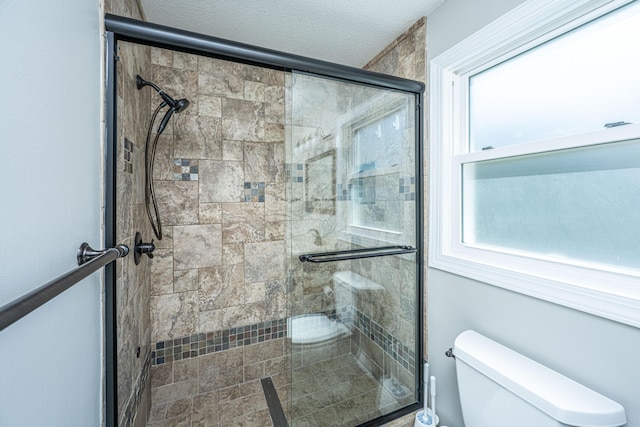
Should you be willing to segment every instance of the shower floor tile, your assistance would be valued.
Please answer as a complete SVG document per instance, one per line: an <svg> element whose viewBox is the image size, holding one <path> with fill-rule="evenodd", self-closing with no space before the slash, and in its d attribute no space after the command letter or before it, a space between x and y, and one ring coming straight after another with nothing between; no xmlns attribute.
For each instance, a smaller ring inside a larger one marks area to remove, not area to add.
<svg viewBox="0 0 640 427"><path fill-rule="evenodd" d="M393 411L401 407L400 403L368 372L361 366L350 353L336 358L307 366L292 371L291 395L296 397L291 403L289 418L292 427L351 427Z"/></svg>
<svg viewBox="0 0 640 427"><path fill-rule="evenodd" d="M285 380L279 379L280 386L277 390L291 427L352 427L395 410L403 406L368 372L363 368L350 353L339 357L300 368L291 372L291 383L288 387ZM196 394L166 403L157 403L152 406L147 427L273 427L264 395L258 380L239 386L234 386L203 394ZM291 401L288 396L294 397Z"/></svg>

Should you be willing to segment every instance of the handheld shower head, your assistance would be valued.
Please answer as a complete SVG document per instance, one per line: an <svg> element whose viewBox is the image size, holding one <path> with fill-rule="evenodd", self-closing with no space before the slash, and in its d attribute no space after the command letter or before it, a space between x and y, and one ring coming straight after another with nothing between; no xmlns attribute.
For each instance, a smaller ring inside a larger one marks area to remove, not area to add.
<svg viewBox="0 0 640 427"><path fill-rule="evenodd" d="M140 90L145 86L150 86L156 90L166 104L170 107L169 111L174 110L169 116L170 117L173 112L181 112L189 106L189 101L186 99L181 99L177 101L167 94L162 90L155 84L151 82L144 80L141 76L137 75L136 78L136 85L138 90Z"/></svg>
<svg viewBox="0 0 640 427"><path fill-rule="evenodd" d="M181 99L174 103L176 104L170 107L163 118L157 131L158 134L162 133L167 125L169 120L174 113L179 113L183 111L189 106L189 101L186 99Z"/></svg>
<svg viewBox="0 0 640 427"><path fill-rule="evenodd" d="M184 98L177 101L167 94L152 82L146 81L137 74L136 79L137 90L141 90L145 86L151 86L161 97L162 101L158 106L153 113L148 129L145 147L145 205L150 222L155 235L160 241L162 238L162 227L155 195L153 181L153 167L158 140L168 123L172 115L177 112L179 113L185 110L189 105L189 101ZM151 143L152 130L159 111L168 106L169 107L161 121L154 139Z"/></svg>
<svg viewBox="0 0 640 427"><path fill-rule="evenodd" d="M178 113L179 113L185 110L190 104L190 102L186 99L183 98L183 99L178 100L176 103L175 112Z"/></svg>

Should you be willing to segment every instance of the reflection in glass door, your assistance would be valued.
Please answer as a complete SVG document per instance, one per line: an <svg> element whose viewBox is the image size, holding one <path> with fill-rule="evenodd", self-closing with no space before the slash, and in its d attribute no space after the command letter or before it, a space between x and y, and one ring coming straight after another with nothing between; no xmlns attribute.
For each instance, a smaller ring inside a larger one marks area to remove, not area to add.
<svg viewBox="0 0 640 427"><path fill-rule="evenodd" d="M416 375L419 353L418 288L417 271L418 226L416 212L417 196L416 135L415 94L383 89L293 72L288 85L287 172L289 283L290 316L288 334L291 340L292 380L288 415L292 426L355 426L390 413L414 403L418 400Z"/></svg>

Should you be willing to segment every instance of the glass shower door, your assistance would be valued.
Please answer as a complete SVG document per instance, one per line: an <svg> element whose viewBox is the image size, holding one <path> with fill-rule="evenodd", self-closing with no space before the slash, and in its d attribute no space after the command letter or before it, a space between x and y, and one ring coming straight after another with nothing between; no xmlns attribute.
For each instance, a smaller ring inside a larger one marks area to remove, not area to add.
<svg viewBox="0 0 640 427"><path fill-rule="evenodd" d="M417 181L415 95L293 72L287 87L289 111L286 148L287 162L289 281L288 285L290 316L288 327L292 357L291 386L288 413L291 426L356 426L417 402L418 313L416 185Z"/></svg>

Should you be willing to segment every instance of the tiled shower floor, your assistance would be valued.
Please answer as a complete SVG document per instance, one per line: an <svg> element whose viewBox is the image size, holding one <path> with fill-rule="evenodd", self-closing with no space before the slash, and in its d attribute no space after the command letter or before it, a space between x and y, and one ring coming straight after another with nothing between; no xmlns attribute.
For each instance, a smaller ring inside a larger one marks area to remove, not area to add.
<svg viewBox="0 0 640 427"><path fill-rule="evenodd" d="M291 387L293 399L290 413L291 427L332 427L337 426L344 427L355 426L369 420L398 409L402 406L392 396L371 374L361 367L350 353L339 357L294 370L292 377L293 383Z"/></svg>
<svg viewBox="0 0 640 427"><path fill-rule="evenodd" d="M284 377L273 378L291 427L351 427L398 409L407 403L397 401L373 376L360 366L354 357L349 353L339 357L300 368L292 372L291 396L295 398L290 402L286 401L287 393L277 386L284 383ZM259 380L206 394L201 394L162 405L153 405L147 427L272 427L265 398Z"/></svg>

